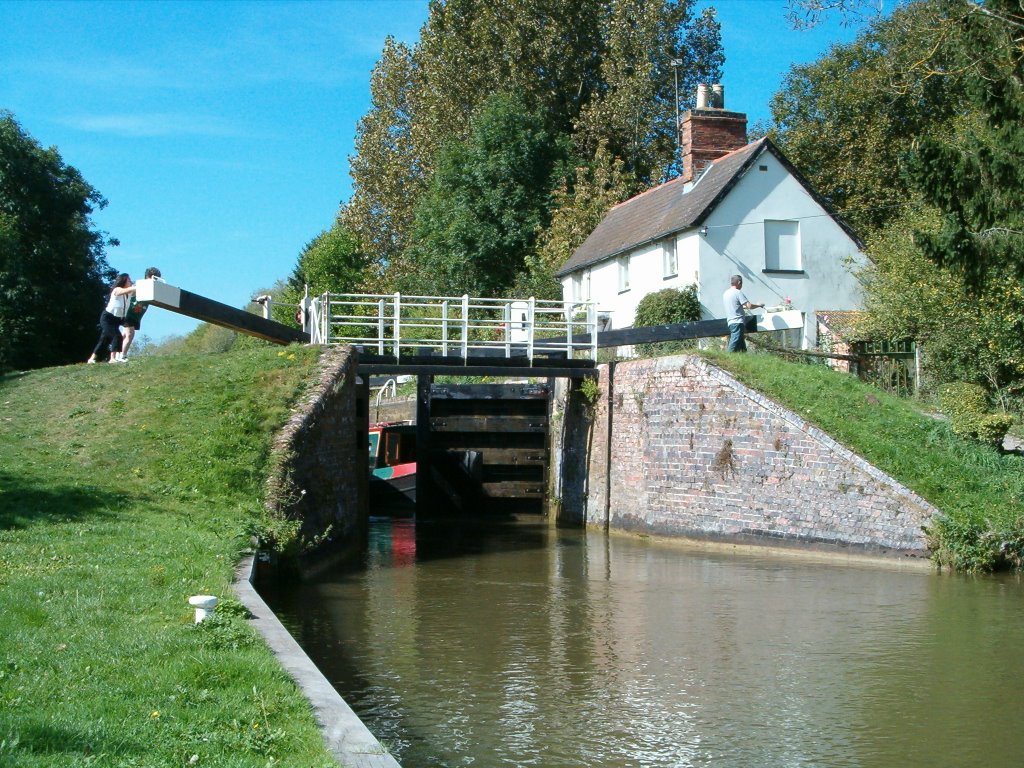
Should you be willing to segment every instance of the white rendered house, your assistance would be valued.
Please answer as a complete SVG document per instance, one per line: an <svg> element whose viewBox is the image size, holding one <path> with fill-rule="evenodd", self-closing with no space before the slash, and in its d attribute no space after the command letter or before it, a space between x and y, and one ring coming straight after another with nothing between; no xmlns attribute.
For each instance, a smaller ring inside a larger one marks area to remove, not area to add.
<svg viewBox="0 0 1024 768"><path fill-rule="evenodd" d="M803 312L803 332L798 344L806 349L817 345L817 312L861 309L861 286L853 273L865 263L861 241L848 225L840 219L768 138L746 144L746 115L703 106L699 97L698 108L687 113L683 121L684 175L613 207L584 243L555 274L562 282L564 300L594 300L607 327L622 328L632 326L637 305L645 295L667 288L681 288L697 284L703 319L723 318L722 294L733 274L743 276L745 293L752 303L780 306L790 299L793 308Z"/></svg>

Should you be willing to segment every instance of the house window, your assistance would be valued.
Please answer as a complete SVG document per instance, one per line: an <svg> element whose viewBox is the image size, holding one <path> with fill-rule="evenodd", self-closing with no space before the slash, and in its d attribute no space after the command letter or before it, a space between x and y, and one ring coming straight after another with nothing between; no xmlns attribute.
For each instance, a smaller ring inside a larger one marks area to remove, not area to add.
<svg viewBox="0 0 1024 768"><path fill-rule="evenodd" d="M677 241L674 237L665 241L663 245L663 278L675 277L678 273L677 245Z"/></svg>
<svg viewBox="0 0 1024 768"><path fill-rule="evenodd" d="M619 293L630 290L629 260L630 261L628 256L623 256L618 259L618 275Z"/></svg>
<svg viewBox="0 0 1024 768"><path fill-rule="evenodd" d="M583 300L582 291L582 276L578 273L572 274L571 283L571 295L572 301L577 302Z"/></svg>
<svg viewBox="0 0 1024 768"><path fill-rule="evenodd" d="M583 279L582 296L582 300L586 301L590 301L592 296L591 291L591 273L588 269L584 274Z"/></svg>
<svg viewBox="0 0 1024 768"><path fill-rule="evenodd" d="M800 272L802 268L799 234L799 223L795 221L766 220L764 225L765 241L765 271Z"/></svg>

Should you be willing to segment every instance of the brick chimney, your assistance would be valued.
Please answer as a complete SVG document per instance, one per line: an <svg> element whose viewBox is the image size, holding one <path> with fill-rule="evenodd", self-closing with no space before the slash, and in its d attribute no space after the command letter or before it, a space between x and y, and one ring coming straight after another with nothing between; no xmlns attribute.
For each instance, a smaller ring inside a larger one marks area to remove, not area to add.
<svg viewBox="0 0 1024 768"><path fill-rule="evenodd" d="M724 106L724 88L719 84L698 86L695 108L684 114L680 128L683 159L683 180L690 181L695 180L712 161L746 145L747 116L743 113L725 111Z"/></svg>

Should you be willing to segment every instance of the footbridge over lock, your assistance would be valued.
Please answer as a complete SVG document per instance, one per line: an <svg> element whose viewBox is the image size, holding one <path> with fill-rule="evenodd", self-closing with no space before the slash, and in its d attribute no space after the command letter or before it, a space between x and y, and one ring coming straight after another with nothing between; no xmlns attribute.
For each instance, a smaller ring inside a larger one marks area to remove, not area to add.
<svg viewBox="0 0 1024 768"><path fill-rule="evenodd" d="M293 318L292 324L273 319L281 314L270 297L259 297L260 314L234 308L154 279L138 281L137 300L279 344L349 345L358 353L357 406L368 428L357 439L368 446L370 377L417 376L415 444L417 509L493 509L515 507L542 512L551 468L551 400L556 379L568 379L572 388L585 378L597 376L598 349L729 335L725 319L620 330L600 330L596 303L490 298L327 293L304 297L300 305L284 305L284 316ZM747 320L750 333L802 326L801 312L785 312ZM469 384L451 382L451 378L501 380Z"/></svg>

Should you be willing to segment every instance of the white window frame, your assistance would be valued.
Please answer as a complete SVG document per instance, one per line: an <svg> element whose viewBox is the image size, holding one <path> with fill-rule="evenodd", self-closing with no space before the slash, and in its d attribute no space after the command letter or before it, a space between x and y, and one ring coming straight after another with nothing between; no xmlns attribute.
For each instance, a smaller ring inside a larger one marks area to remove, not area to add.
<svg viewBox="0 0 1024 768"><path fill-rule="evenodd" d="M663 241L663 278L667 279L678 276L678 251L677 240L674 236Z"/></svg>
<svg viewBox="0 0 1024 768"><path fill-rule="evenodd" d="M617 259L618 277L618 288L620 294L630 290L630 258L627 254L626 256L621 256Z"/></svg>
<svg viewBox="0 0 1024 768"><path fill-rule="evenodd" d="M799 221L793 220L764 220L765 272L803 272Z"/></svg>

